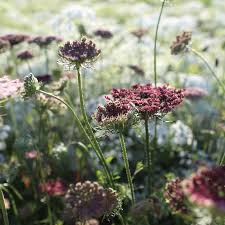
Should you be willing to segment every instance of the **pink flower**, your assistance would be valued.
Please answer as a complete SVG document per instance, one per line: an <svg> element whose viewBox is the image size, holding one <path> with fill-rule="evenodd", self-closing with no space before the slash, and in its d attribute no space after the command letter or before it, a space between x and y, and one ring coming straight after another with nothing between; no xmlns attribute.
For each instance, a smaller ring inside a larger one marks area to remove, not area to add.
<svg viewBox="0 0 225 225"><path fill-rule="evenodd" d="M213 208L220 211L225 212L225 165L222 166L207 167L203 167L199 169L199 170L190 177L186 179L182 182L185 194L187 195L189 200L193 203L200 206L206 207Z"/></svg>
<svg viewBox="0 0 225 225"><path fill-rule="evenodd" d="M5 99L9 97L13 97L16 96L23 85L23 84L20 80L16 79L14 80L10 80L8 76L4 76L0 78L0 100L3 99Z"/></svg>
<svg viewBox="0 0 225 225"><path fill-rule="evenodd" d="M39 186L40 190L42 193L46 193L51 196L57 196L64 195L65 193L65 188L66 190L64 183L59 179L55 180L49 180L45 183L40 184Z"/></svg>
<svg viewBox="0 0 225 225"><path fill-rule="evenodd" d="M208 95L207 91L204 90L204 89L197 87L186 87L184 93L185 97L191 100L197 100L202 98Z"/></svg>
<svg viewBox="0 0 225 225"><path fill-rule="evenodd" d="M37 158L39 154L38 151L34 150L30 151L25 153L25 158L29 159L33 159Z"/></svg>

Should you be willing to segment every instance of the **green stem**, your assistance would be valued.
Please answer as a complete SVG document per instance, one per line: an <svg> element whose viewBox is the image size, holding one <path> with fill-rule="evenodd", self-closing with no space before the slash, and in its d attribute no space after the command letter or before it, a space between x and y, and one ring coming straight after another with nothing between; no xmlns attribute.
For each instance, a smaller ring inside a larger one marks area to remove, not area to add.
<svg viewBox="0 0 225 225"><path fill-rule="evenodd" d="M26 60L29 72L30 73L32 73L32 70L30 64L28 60Z"/></svg>
<svg viewBox="0 0 225 225"><path fill-rule="evenodd" d="M9 222L6 208L5 207L4 196L1 186L0 187L0 204L2 211L3 218L4 224L5 225L9 225Z"/></svg>
<svg viewBox="0 0 225 225"><path fill-rule="evenodd" d="M118 214L118 217L121 225L126 225L123 218L121 214Z"/></svg>
<svg viewBox="0 0 225 225"><path fill-rule="evenodd" d="M220 161L220 165L224 165L223 164L225 161L225 151L222 156Z"/></svg>
<svg viewBox="0 0 225 225"><path fill-rule="evenodd" d="M46 62L45 67L46 65L46 72L48 75L49 71L49 64L48 51L47 47L45 47L44 50L46 60L45 64Z"/></svg>
<svg viewBox="0 0 225 225"><path fill-rule="evenodd" d="M166 0L163 0L160 12L158 19L156 30L155 34L154 47L154 82L156 87L157 83L157 56L156 58L157 50L157 46L158 32L161 19L163 11L163 10Z"/></svg>
<svg viewBox="0 0 225 225"><path fill-rule="evenodd" d="M148 170L147 179L147 191L148 197L151 192L152 186L151 182L152 176L152 152L149 145L149 131L148 122L148 118L146 118L145 121L145 142L146 156L147 172Z"/></svg>
<svg viewBox="0 0 225 225"><path fill-rule="evenodd" d="M91 126L88 120L88 118L85 109L84 97L83 96L82 81L80 71L80 69L78 65L77 67L78 87L79 94L80 100L80 107L83 118L89 134L93 143L94 146L100 157L99 159L102 164L108 179L109 179L110 184L115 190L115 186L112 175L109 169L104 156L97 140L94 134Z"/></svg>
<svg viewBox="0 0 225 225"><path fill-rule="evenodd" d="M53 222L52 211L51 213L50 199L48 195L47 197L47 202L48 216L48 220L50 225L51 225L55 224Z"/></svg>
<svg viewBox="0 0 225 225"><path fill-rule="evenodd" d="M125 168L127 177L128 183L131 193L132 200L132 204L136 203L135 202L135 198L134 189L132 182L131 174L130 171L129 164L128 160L126 147L124 137L121 129L120 128L119 135L119 136L121 144L122 151L124 163Z"/></svg>
<svg viewBox="0 0 225 225"><path fill-rule="evenodd" d="M214 71L205 58L201 53L196 50L192 48L191 47L191 51L203 61L206 66L212 74L218 83L221 87L223 91L224 94L225 92L225 86L223 82L219 79Z"/></svg>

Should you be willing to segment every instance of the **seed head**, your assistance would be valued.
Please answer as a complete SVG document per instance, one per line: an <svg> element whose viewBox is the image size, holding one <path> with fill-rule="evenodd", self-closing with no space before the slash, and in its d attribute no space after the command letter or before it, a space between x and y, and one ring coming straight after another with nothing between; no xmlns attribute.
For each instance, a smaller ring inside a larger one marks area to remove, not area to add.
<svg viewBox="0 0 225 225"><path fill-rule="evenodd" d="M64 64L68 64L66 65L76 67L84 64L88 64L94 62L99 55L101 51L100 50L96 48L95 44L91 41L87 41L86 38L84 38L80 41L66 42L64 45L59 48L59 56L61 57L63 65Z"/></svg>
<svg viewBox="0 0 225 225"><path fill-rule="evenodd" d="M109 189L105 189L100 185L96 182L85 181L84 183L78 183L75 185L71 185L66 194L65 199L65 203L67 214L70 214L72 218L82 222L86 221L93 218L99 218L104 215L112 215L116 213L120 208L120 203L117 192L110 188Z"/></svg>
<svg viewBox="0 0 225 225"><path fill-rule="evenodd" d="M176 55L180 53L184 52L188 50L188 48L187 48L191 40L192 36L192 32L185 32L187 31L183 32L180 36L179 34L176 38L176 41L173 42L170 48L171 49L171 53L172 55Z"/></svg>
<svg viewBox="0 0 225 225"><path fill-rule="evenodd" d="M37 77L36 79L32 73L30 74L24 78L24 88L23 97L26 98L34 96L36 93L40 88L40 84L38 82Z"/></svg>
<svg viewBox="0 0 225 225"><path fill-rule="evenodd" d="M57 42L56 43L63 41L62 40L60 37L49 35L51 36L38 36L30 38L28 42L31 43L38 45L41 48L45 48L52 44L53 42Z"/></svg>

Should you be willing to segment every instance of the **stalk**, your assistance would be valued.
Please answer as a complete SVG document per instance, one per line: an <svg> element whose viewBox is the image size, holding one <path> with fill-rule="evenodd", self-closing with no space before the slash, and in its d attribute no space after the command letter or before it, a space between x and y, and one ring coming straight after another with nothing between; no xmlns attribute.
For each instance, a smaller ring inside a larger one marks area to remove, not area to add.
<svg viewBox="0 0 225 225"><path fill-rule="evenodd" d="M151 191L152 187L152 183L151 181L153 172L152 174L152 152L149 145L150 141L149 143L149 132L148 121L149 121L147 117L145 120L145 142L146 156L147 172L148 170L147 181L147 194L149 195Z"/></svg>
<svg viewBox="0 0 225 225"><path fill-rule="evenodd" d="M121 128L119 131L119 136L121 144L122 151L124 163L125 168L127 177L128 183L131 193L132 200L132 204L136 203L135 202L135 198L134 189L133 185L130 171L129 164L128 160L126 147L124 138Z"/></svg>
<svg viewBox="0 0 225 225"><path fill-rule="evenodd" d="M221 87L223 91L224 94L225 92L225 86L223 82L221 81L220 80L214 71L205 58L201 53L196 50L192 48L190 49L191 51L192 52L202 60L213 76L216 80L217 82Z"/></svg>
<svg viewBox="0 0 225 225"><path fill-rule="evenodd" d="M161 19L164 7L166 0L163 0L161 7L160 13L158 19L156 30L155 34L154 47L154 81L156 87L157 84L157 59L156 55L157 53L157 46L158 32Z"/></svg>
<svg viewBox="0 0 225 225"><path fill-rule="evenodd" d="M42 90L38 90L38 92L42 93L48 96L52 97L56 99L65 105L71 112L72 113L76 123L83 133L86 139L90 144L94 150L97 156L102 164L104 171L107 177L110 184L114 189L115 187L115 186L111 175L106 162L104 158L104 162L103 163L102 157L99 153L99 151L96 147L86 131L83 126L76 114L72 107L65 101L62 99L50 93L46 92Z"/></svg>
<svg viewBox="0 0 225 225"><path fill-rule="evenodd" d="M82 81L80 72L80 68L79 66L75 67L77 68L78 84L78 89L80 101L80 107L84 122L87 128L88 134L89 134L96 152L98 152L99 156L99 159L103 166L105 170L107 176L112 187L115 188L115 186L112 175L109 169L102 151L96 138L93 131L88 119L85 109L84 97L83 96Z"/></svg>
<svg viewBox="0 0 225 225"><path fill-rule="evenodd" d="M1 186L0 187L0 204L2 212L3 217L4 225L9 225L9 223L7 211L5 207L4 196Z"/></svg>

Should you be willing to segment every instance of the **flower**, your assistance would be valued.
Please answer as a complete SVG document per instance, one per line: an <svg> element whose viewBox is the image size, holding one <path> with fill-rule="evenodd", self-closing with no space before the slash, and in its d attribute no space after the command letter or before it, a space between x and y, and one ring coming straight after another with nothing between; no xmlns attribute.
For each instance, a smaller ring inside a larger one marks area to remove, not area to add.
<svg viewBox="0 0 225 225"><path fill-rule="evenodd" d="M208 95L208 92L205 90L199 87L188 87L186 88L185 88L184 92L184 96L189 99L192 100L198 100Z"/></svg>
<svg viewBox="0 0 225 225"><path fill-rule="evenodd" d="M94 34L94 35L102 38L103 39L109 39L113 37L112 31L111 33L110 31L103 29L99 29L95 31Z"/></svg>
<svg viewBox="0 0 225 225"><path fill-rule="evenodd" d="M25 158L30 159L36 159L37 158L39 154L38 151L34 150L30 151L25 153Z"/></svg>
<svg viewBox="0 0 225 225"><path fill-rule="evenodd" d="M62 41L62 39L61 38L56 36L51 35L49 36L38 36L30 38L28 42L31 43L33 43L37 45L41 48L45 48L47 47L54 42L56 42L57 43Z"/></svg>
<svg viewBox="0 0 225 225"><path fill-rule="evenodd" d="M75 185L71 184L65 196L65 202L66 210L69 211L72 218L82 222L86 221L93 218L99 218L104 215L114 215L120 208L120 203L117 192L110 188L105 189L100 185L96 182L85 181L84 183L80 183L80 182Z"/></svg>
<svg viewBox="0 0 225 225"><path fill-rule="evenodd" d="M4 76L0 78L0 100L3 99L5 99L11 97L15 97L19 92L23 84L20 80L17 79L13 80L9 79L9 77L8 76Z"/></svg>
<svg viewBox="0 0 225 225"><path fill-rule="evenodd" d="M145 74L144 70L138 66L136 65L129 65L128 67L132 70L137 74L141 76L144 76Z"/></svg>
<svg viewBox="0 0 225 225"><path fill-rule="evenodd" d="M183 52L187 51L187 48L191 40L192 36L192 32L188 32L184 31L180 36L179 34L176 38L176 41L173 42L170 48L171 49L171 53L172 55L176 55Z"/></svg>
<svg viewBox="0 0 225 225"><path fill-rule="evenodd" d="M28 38L28 36L27 35L19 34L6 34L8 35L0 36L0 39L4 40L9 42L11 47L13 47L13 46L21 43L27 40Z"/></svg>
<svg viewBox="0 0 225 225"><path fill-rule="evenodd" d="M66 188L65 187L64 183L59 179L55 180L49 180L45 183L40 184L39 187L39 188L42 193L46 193L51 196L57 196L64 195L65 193Z"/></svg>
<svg viewBox="0 0 225 225"><path fill-rule="evenodd" d="M5 52L9 49L10 45L9 41L5 40L4 40L0 38L0 54Z"/></svg>
<svg viewBox="0 0 225 225"><path fill-rule="evenodd" d="M140 39L148 33L148 30L146 29L141 28L136 30L135 30L130 33L132 34L139 39Z"/></svg>
<svg viewBox="0 0 225 225"><path fill-rule="evenodd" d="M101 50L97 49L95 45L92 41L88 41L86 40L88 39L84 38L80 41L66 42L64 45L59 48L59 56L61 57L62 61L63 62L69 65L75 66L79 66L86 63L90 63L94 61L99 54L100 54Z"/></svg>
<svg viewBox="0 0 225 225"><path fill-rule="evenodd" d="M176 179L169 182L166 185L164 196L169 206L173 213L178 213L187 214L188 212L187 205L186 207L185 200L185 195L183 191L181 183L182 183L181 179L177 178Z"/></svg>
<svg viewBox="0 0 225 225"><path fill-rule="evenodd" d="M34 56L33 55L30 51L26 50L27 51L20 52L17 56L18 59L23 60L28 60L33 58Z"/></svg>
<svg viewBox="0 0 225 225"><path fill-rule="evenodd" d="M200 168L193 174L188 178L183 181L182 184L184 191L184 192L187 196L190 202L203 207L210 208L217 210L219 212L225 212L225 165L221 166L203 167Z"/></svg>
<svg viewBox="0 0 225 225"><path fill-rule="evenodd" d="M107 101L105 105L100 105L98 106L97 111L94 115L95 120L102 126L103 126L114 129L118 129L122 128L125 124L128 125L133 119L133 108L129 101L125 100L125 99L117 101L113 101L109 99L106 98Z"/></svg>
<svg viewBox="0 0 225 225"><path fill-rule="evenodd" d="M37 78L38 82L41 82L42 84L46 84L51 82L52 80L52 75L48 74L41 74L43 75L34 76Z"/></svg>
<svg viewBox="0 0 225 225"><path fill-rule="evenodd" d="M40 88L40 86L38 82L37 77L36 79L32 73L30 74L24 78L24 90L23 94L24 98L31 97L36 94L36 93Z"/></svg>

